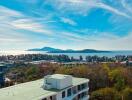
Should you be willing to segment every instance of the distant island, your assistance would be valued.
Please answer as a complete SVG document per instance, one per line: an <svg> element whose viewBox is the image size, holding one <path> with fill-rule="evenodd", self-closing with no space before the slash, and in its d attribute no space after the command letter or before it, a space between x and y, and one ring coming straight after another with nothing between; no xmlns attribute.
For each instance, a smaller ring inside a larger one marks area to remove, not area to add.
<svg viewBox="0 0 132 100"><path fill-rule="evenodd" d="M91 49L85 49L81 50L66 50L54 51L50 51L47 53L101 53L112 52L110 51L104 51Z"/></svg>
<svg viewBox="0 0 132 100"><path fill-rule="evenodd" d="M44 51L48 52L57 51L61 51L61 49L58 49L50 47L44 47L42 48L37 48L26 50L29 51Z"/></svg>
<svg viewBox="0 0 132 100"><path fill-rule="evenodd" d="M30 49L26 51L44 51L48 53L107 53L112 51L97 50L91 49L75 50L70 49L64 50L55 48L49 47L42 47L44 48L40 48Z"/></svg>

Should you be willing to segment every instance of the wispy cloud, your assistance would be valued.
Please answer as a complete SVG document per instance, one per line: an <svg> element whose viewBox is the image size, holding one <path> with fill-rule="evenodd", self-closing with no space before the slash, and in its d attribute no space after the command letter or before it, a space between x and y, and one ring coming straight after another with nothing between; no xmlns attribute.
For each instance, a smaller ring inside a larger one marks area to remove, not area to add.
<svg viewBox="0 0 132 100"><path fill-rule="evenodd" d="M126 0L121 0L121 3L123 7L131 13L132 13L132 3L129 3L128 1L128 4Z"/></svg>
<svg viewBox="0 0 132 100"><path fill-rule="evenodd" d="M71 11L73 13L80 14L84 14L84 15L88 14L88 12L92 11L90 10L95 8L99 8L112 12L110 13L116 14L120 16L124 16L125 17L130 18L132 17L125 12L121 10L111 6L105 3L101 0L57 0L51 1L53 0L47 0L48 3L54 6L54 7L62 12L64 12L64 11L68 13L68 11ZM124 6L126 6L125 2L124 4L123 2ZM53 2L55 3L50 3Z"/></svg>
<svg viewBox="0 0 132 100"><path fill-rule="evenodd" d="M46 30L45 27L42 27L44 26L30 19L17 19L19 20L12 21L11 25L18 29L21 29L29 31L42 33L45 34L52 34L51 31L50 32L47 28Z"/></svg>
<svg viewBox="0 0 132 100"><path fill-rule="evenodd" d="M20 12L18 9L14 10L11 9L0 5L0 42L1 42L0 46L4 48L4 45L10 47L15 45L19 47L23 47L24 48L29 46L29 48L33 46L35 46L40 47L48 44L49 45L55 45L58 43L59 46L62 46L66 48L73 48L78 49L83 48L104 49L108 48L109 49L119 49L123 48L128 49L132 49L131 45L128 45L132 38L131 32L131 22L132 16L131 18L132 12L131 14L132 9L131 4L130 4L125 0L121 0L117 2L119 2L120 6L107 3L105 0L42 0L41 3L37 0L29 1L16 0L22 3L19 4L23 4L29 8L31 4L33 8L34 9L27 9L27 11L23 8ZM122 36L121 37L120 32L124 33L123 29L130 31L125 33L126 34ZM95 16L98 9L99 11L99 15ZM100 24L102 20L102 22L106 24L104 25ZM103 17L103 18L105 18L100 21L97 21ZM93 11L96 13L89 13ZM131 33L128 36L127 33ZM110 0L116 2L118 1ZM68 45L66 44L69 43Z"/></svg>
<svg viewBox="0 0 132 100"><path fill-rule="evenodd" d="M115 7L112 7L103 3L97 3L97 7L99 7L107 10L112 12L113 13L117 14L118 15L123 16L128 18L132 18L132 17L127 14L124 12L118 11L120 10L113 8Z"/></svg>
<svg viewBox="0 0 132 100"><path fill-rule="evenodd" d="M17 45L20 49L20 46L22 47L25 47L20 45L25 45L24 44L26 43L27 45L31 43L33 43L36 41L36 42L37 45L37 43L39 44L42 39L38 41L37 42L36 40L37 40L38 40L39 36L34 40L33 39L32 35L28 34L28 30L29 32L30 30L29 34L31 32L40 33L45 36L46 35L53 34L50 32L52 32L51 30L47 28L47 26L41 24L42 20L43 19L35 18L28 16L24 15L24 14L14 10L1 6L0 7L0 23L1 21L0 26L0 35L1 49L2 47L5 48L3 47L9 48L13 48L10 46L14 45L13 46ZM47 23L44 19L43 22L44 20L46 24ZM45 42L47 41L46 39ZM25 32L26 30L27 32Z"/></svg>
<svg viewBox="0 0 132 100"><path fill-rule="evenodd" d="M41 20L36 18L25 16L27 15L24 15L21 13L17 11L12 10L8 8L1 6L0 7L2 9L0 12L1 17L0 15L1 26L6 25L11 25L10 27L11 29L11 27L16 29L17 30L22 29L20 30L25 30L29 31L42 33L45 34L51 34L51 33L47 27L48 26L45 26L41 24Z"/></svg>
<svg viewBox="0 0 132 100"><path fill-rule="evenodd" d="M0 6L0 10L1 8L0 13L0 23L1 21L0 26L0 41L2 44L14 42L18 41L22 40L20 41L24 40L24 38L22 34L19 34L19 32L16 32L14 27L13 27L9 24L15 19L23 17L24 16L20 13L15 11L2 6Z"/></svg>
<svg viewBox="0 0 132 100"><path fill-rule="evenodd" d="M89 39L88 37L86 42L86 40L82 41L84 40L80 41L74 40L73 42L69 42L72 44L67 45L69 46L64 48L66 48L70 47L76 49L80 49L80 47L85 49L86 48L98 49L99 51L99 49L102 50L131 50L132 48L131 44L130 46L129 44L131 43L132 35L131 33L128 35L124 37L119 37L115 35L110 35L110 33L106 33L106 34L99 36L94 37L92 36L90 37L89 35ZM92 41L87 41L90 40ZM77 42L74 42L75 41Z"/></svg>
<svg viewBox="0 0 132 100"><path fill-rule="evenodd" d="M78 24L74 21L68 18L66 18L62 17L61 20L63 23L69 24L74 26Z"/></svg>
<svg viewBox="0 0 132 100"><path fill-rule="evenodd" d="M112 49L115 50L124 50L122 49L127 50L131 50L132 48L132 46L130 45L129 45L131 41L132 37L132 34L131 33L126 36L124 37L119 37L115 39L112 39L108 37L103 39L103 38L98 41L95 43L96 42L92 43L94 47L96 44L96 47L102 49L107 49L105 48L112 50Z"/></svg>
<svg viewBox="0 0 132 100"><path fill-rule="evenodd" d="M6 17L6 16L11 17L22 17L23 15L23 14L14 10L12 10L3 6L0 6L0 10L1 8L0 13L1 11L0 15Z"/></svg>

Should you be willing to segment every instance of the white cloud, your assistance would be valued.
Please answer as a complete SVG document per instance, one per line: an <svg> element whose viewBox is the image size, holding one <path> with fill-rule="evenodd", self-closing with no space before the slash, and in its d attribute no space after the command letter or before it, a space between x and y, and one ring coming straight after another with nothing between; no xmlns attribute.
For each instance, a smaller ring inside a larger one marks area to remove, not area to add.
<svg viewBox="0 0 132 100"><path fill-rule="evenodd" d="M19 18L25 17L23 16L24 15L18 12L7 8L2 6L0 6L0 10L1 8L0 13L0 23L1 21L0 26L0 42L3 44L0 44L1 45L7 44L10 43L8 44L12 43L16 43L25 41L25 36L19 32L15 30L17 29L9 24L13 23L11 22Z"/></svg>
<svg viewBox="0 0 132 100"><path fill-rule="evenodd" d="M115 9L115 8L110 6L103 3L97 3L97 5L96 6L107 10L112 12L113 13L117 14L118 15L123 16L129 18L130 18L132 17L126 14L127 13L122 12L117 9Z"/></svg>
<svg viewBox="0 0 132 100"><path fill-rule="evenodd" d="M7 17L7 16L10 17L22 17L23 15L23 14L14 10L12 10L3 6L0 6L0 10L1 8L0 13L1 16L0 17L2 16Z"/></svg>
<svg viewBox="0 0 132 100"><path fill-rule="evenodd" d="M0 38L0 42L3 44L8 43L8 44L12 42L14 43L15 42L27 42L26 38L24 41L24 39L20 39L19 37L19 39L13 38ZM8 41L8 42L7 43L7 41Z"/></svg>
<svg viewBox="0 0 132 100"><path fill-rule="evenodd" d="M132 33L131 33L127 36L123 37L119 37L114 35L108 35L111 33L107 33L107 34L100 36L92 37L88 37L92 39L93 37L94 41L88 41L76 42L72 42L75 43L70 46L74 45L73 46L73 48L78 49L80 49L80 47L83 48L95 49L102 50L132 50L132 45L130 45L132 38Z"/></svg>
<svg viewBox="0 0 132 100"><path fill-rule="evenodd" d="M103 0L53 0L55 1L50 0L46 0L46 4L47 3L51 5L55 7L54 8L59 10L60 11L64 13L67 12L68 14L71 10L71 13L82 14L80 15L84 14L82 15L87 15L89 11L90 13L91 9L95 8L99 8L104 9L114 14L125 17L130 18L131 18L131 16L123 10L122 11L119 7L118 9L115 7L113 7L103 2L101 1ZM113 2L115 2L114 0Z"/></svg>
<svg viewBox="0 0 132 100"><path fill-rule="evenodd" d="M8 8L1 6L0 5L0 9L2 9L0 12L0 22L1 20L0 26L9 25L10 25L10 28L18 30L20 29L29 31L41 33L46 34L46 35L51 34L51 33L47 27L48 26L45 26L41 24L41 20L39 19L26 16L19 12L14 10L12 10Z"/></svg>
<svg viewBox="0 0 132 100"><path fill-rule="evenodd" d="M58 36L62 38L63 38L68 41L70 40L71 41L82 42L80 41L84 40L86 39L80 36L75 33L71 32L61 32L61 36Z"/></svg>
<svg viewBox="0 0 132 100"><path fill-rule="evenodd" d="M97 47L99 45L103 48L113 49L118 50L131 50L132 48L132 46L130 45L132 38L132 34L127 35L129 36L124 37L120 37L116 39L112 39L114 40L110 39L106 38L107 39L102 39L102 40L97 42Z"/></svg>
<svg viewBox="0 0 132 100"><path fill-rule="evenodd" d="M42 33L45 34L52 34L51 31L50 32L47 28L46 30L45 27L42 27L44 26L30 19L17 19L19 20L12 21L11 25L18 29L21 29L29 31Z"/></svg>
<svg viewBox="0 0 132 100"><path fill-rule="evenodd" d="M5 7L0 6L1 10L0 11L0 42L3 44L0 44L1 47L4 47L4 45L12 46L16 45L16 47L20 47L20 45L24 47L24 48L30 46L30 47L35 44L36 47L38 43L40 47L41 46L47 43L48 45L48 40L47 42L44 40L39 40L32 42L34 40L27 34L22 32L21 30L24 30L33 32L37 33L41 33L52 38L55 38L56 40L54 43L55 46L57 40L59 42L63 41L66 42L66 43L65 47L69 48L69 47L77 49L84 48L103 49L128 49L132 49L132 47L130 44L130 43L132 39L132 34L127 35L129 36L123 37L119 37L114 35L110 35L112 34L108 32L104 33L99 33L95 34L94 32L90 30L90 35L85 32L88 32L89 34L89 29L87 30L83 30L86 34L81 35L80 33L72 32L73 30L70 32L63 30L57 30L55 31L50 28L47 27L49 26L44 24L47 22L48 24L48 21L47 19L31 18L33 17L26 16L21 13L17 11L12 10ZM55 7L63 12L68 11L72 11L72 12L81 14L83 13L84 15L89 13L88 12L93 8L101 8L111 12L117 15L122 16L126 18L131 18L128 13L127 13L103 3L103 2L95 0L83 0L85 1L79 0L57 0L59 1L59 3L55 3ZM65 17L62 17L61 20L64 23L69 24L74 26L78 24L75 21ZM67 44L67 42L71 42L68 45ZM63 45L63 43L60 43L60 45ZM54 1L52 0L52 4L53 4ZM128 4L126 9L128 9ZM50 22L55 22L53 21L49 21ZM126 5L123 6L126 7Z"/></svg>
<svg viewBox="0 0 132 100"><path fill-rule="evenodd" d="M121 3L123 7L131 13L132 13L132 3L127 3L127 0L121 0Z"/></svg>
<svg viewBox="0 0 132 100"><path fill-rule="evenodd" d="M73 25L74 26L78 24L74 21L68 18L66 18L62 17L61 20L63 22L67 24Z"/></svg>
<svg viewBox="0 0 132 100"><path fill-rule="evenodd" d="M41 33L45 35L43 36L48 36L52 31L46 27L47 26L41 24L42 20L43 19L34 18L27 16L26 16L23 14L17 11L1 6L0 7L0 37L0 43L1 49L5 49L5 48L9 49L10 48L24 48L28 46L30 47L32 43L33 44L37 44L38 42L38 45L40 41L42 41L42 40L43 39L39 40L39 36L35 38L37 39L36 40L32 38L31 38L30 34L29 34L26 32L21 30L28 30L26 31L36 32L36 34ZM48 40L43 41L46 42ZM44 19L43 21L45 21Z"/></svg>

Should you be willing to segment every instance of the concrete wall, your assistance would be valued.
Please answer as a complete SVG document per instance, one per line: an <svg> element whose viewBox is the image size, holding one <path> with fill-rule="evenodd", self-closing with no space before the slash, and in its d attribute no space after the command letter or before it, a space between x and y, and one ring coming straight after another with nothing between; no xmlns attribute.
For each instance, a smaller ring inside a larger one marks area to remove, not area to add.
<svg viewBox="0 0 132 100"><path fill-rule="evenodd" d="M67 90L70 88L67 88L63 90L60 92L58 92L57 96L56 94L56 99L59 100L73 100L74 98L78 98L78 95L83 92L88 92L89 88L87 86L87 88L83 90L78 92L75 94L72 93L72 95L68 97L67 96ZM62 92L65 91L65 98L62 98ZM86 97L81 100L88 100L89 95L86 96ZM74 87L69 87L72 88Z"/></svg>
<svg viewBox="0 0 132 100"><path fill-rule="evenodd" d="M72 85L72 76L64 76L64 78L58 78L46 77L44 81L45 81L45 86L46 84L51 85L51 88L60 89L64 89Z"/></svg>
<svg viewBox="0 0 132 100"><path fill-rule="evenodd" d="M63 89L68 87L71 86L72 86L72 77L66 76L67 77L62 80L60 80L60 85L59 89Z"/></svg>

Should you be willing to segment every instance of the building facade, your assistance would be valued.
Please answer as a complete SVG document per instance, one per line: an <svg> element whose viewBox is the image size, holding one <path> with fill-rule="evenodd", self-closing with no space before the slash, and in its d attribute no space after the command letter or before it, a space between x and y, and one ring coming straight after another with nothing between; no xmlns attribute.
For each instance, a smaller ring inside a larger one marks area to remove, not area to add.
<svg viewBox="0 0 132 100"><path fill-rule="evenodd" d="M58 91L56 95L53 95L53 97L55 99L50 99L48 98L52 98L52 96L41 99L43 100L88 100L89 97L88 92L89 89L88 84L89 80L87 79L82 80L84 81L80 80L81 81L83 82L79 82L79 80L77 78L73 78L73 77L69 75L64 75L56 74L54 75L50 75L45 77L44 84L44 89L50 90L51 89L57 89L59 92ZM76 83L74 82L72 81L76 81L77 83L77 79L78 81L79 83L74 84Z"/></svg>
<svg viewBox="0 0 132 100"><path fill-rule="evenodd" d="M3 87L5 82L4 72L6 72L4 70L6 66L4 64L0 64L0 87Z"/></svg>
<svg viewBox="0 0 132 100"><path fill-rule="evenodd" d="M88 100L89 98L88 92L89 88L88 86L89 80L84 78L79 78L73 77L69 75L55 74L51 75L49 75L44 77L44 79L42 79L35 81L25 83L1 89L0 90L0 100L10 100L8 99L15 100Z"/></svg>

